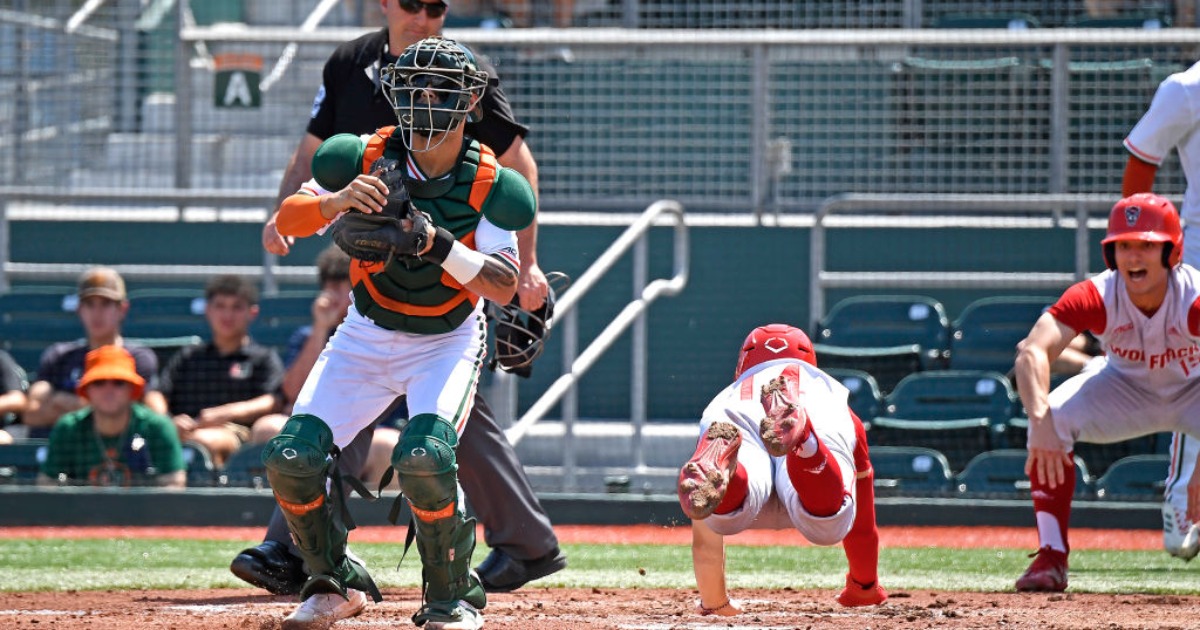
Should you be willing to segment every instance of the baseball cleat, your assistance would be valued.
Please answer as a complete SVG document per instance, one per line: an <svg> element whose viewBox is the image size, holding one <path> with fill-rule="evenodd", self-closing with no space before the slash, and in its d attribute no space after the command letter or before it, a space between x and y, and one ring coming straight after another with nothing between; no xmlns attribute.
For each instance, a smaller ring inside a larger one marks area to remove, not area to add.
<svg viewBox="0 0 1200 630"><path fill-rule="evenodd" d="M481 612L465 600L458 600L454 606L448 610L436 605L426 604L413 620L419 626L423 626L425 630L479 630L484 624Z"/></svg>
<svg viewBox="0 0 1200 630"><path fill-rule="evenodd" d="M481 564L475 569L484 588L488 593L510 592L520 588L529 582L544 578L567 567L567 558L557 546L551 552L539 558L528 560L517 560L500 549L493 549Z"/></svg>
<svg viewBox="0 0 1200 630"><path fill-rule="evenodd" d="M692 520L701 520L711 515L724 497L730 480L737 468L737 455L742 439L740 432L736 426L727 422L713 422L702 437L692 457L681 469L678 481L677 492L683 512Z"/></svg>
<svg viewBox="0 0 1200 630"><path fill-rule="evenodd" d="M1200 554L1200 526L1187 519L1186 508L1178 509L1167 500L1162 506L1163 526L1163 541L1164 549L1172 556L1188 561Z"/></svg>
<svg viewBox="0 0 1200 630"><path fill-rule="evenodd" d="M873 606L884 603L888 597L887 593L877 581L867 586L862 585L855 581L847 574L845 587L837 597L838 603L846 607Z"/></svg>
<svg viewBox="0 0 1200 630"><path fill-rule="evenodd" d="M365 609L367 600L364 592L354 589L346 589L347 597L343 598L339 593L317 593L307 599L282 622L281 630L326 630L337 621L358 615Z"/></svg>
<svg viewBox="0 0 1200 630"><path fill-rule="evenodd" d="M762 387L760 401L766 414L760 423L760 434L770 456L779 457L784 456L795 448L805 436L808 426L807 414L799 406L799 384L797 379L781 375Z"/></svg>
<svg viewBox="0 0 1200 630"><path fill-rule="evenodd" d="M230 569L233 574L244 581L257 587L262 588L276 595L292 595L299 594L307 578L303 568L303 561L289 553L287 546L279 542L268 540L256 546L241 551L231 563Z"/></svg>
<svg viewBox="0 0 1200 630"><path fill-rule="evenodd" d="M1030 556L1036 558L1024 573L1016 582L1017 591L1042 592L1063 592L1067 587L1068 562L1066 552L1055 550L1048 546L1044 546Z"/></svg>

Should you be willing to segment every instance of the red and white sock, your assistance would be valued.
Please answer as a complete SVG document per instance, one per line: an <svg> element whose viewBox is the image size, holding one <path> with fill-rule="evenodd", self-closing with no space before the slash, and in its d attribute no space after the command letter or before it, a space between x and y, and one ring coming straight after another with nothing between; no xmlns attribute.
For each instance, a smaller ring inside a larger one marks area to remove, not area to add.
<svg viewBox="0 0 1200 630"><path fill-rule="evenodd" d="M786 456L787 474L806 512L815 516L831 516L840 510L848 493L843 485L839 463L808 425L804 437L798 446Z"/></svg>
<svg viewBox="0 0 1200 630"><path fill-rule="evenodd" d="M1073 459L1073 454L1069 454L1072 460L1071 464L1065 468L1065 482L1052 489L1048 485L1038 482L1036 472L1031 479L1031 487L1039 539L1039 548L1049 546L1056 551L1069 552L1068 531L1071 506L1076 483L1076 474Z"/></svg>

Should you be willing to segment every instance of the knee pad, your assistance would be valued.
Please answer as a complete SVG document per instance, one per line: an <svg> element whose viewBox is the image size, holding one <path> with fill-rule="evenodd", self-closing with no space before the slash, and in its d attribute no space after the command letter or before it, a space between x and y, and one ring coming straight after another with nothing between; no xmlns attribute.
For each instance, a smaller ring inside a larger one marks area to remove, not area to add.
<svg viewBox="0 0 1200 630"><path fill-rule="evenodd" d="M324 494L325 476L329 465L328 456L333 447L333 437L330 428L318 417L306 414L290 417L278 435L267 442L262 454L262 462L266 468L269 481L276 494L288 501L310 501L318 494Z"/></svg>
<svg viewBox="0 0 1200 630"><path fill-rule="evenodd" d="M425 520L422 513L439 511L453 503L457 497L457 467L455 449L457 445L457 435L452 425L438 416L430 414L421 414L409 420L393 453L392 462L397 472L402 492L407 496L418 518Z"/></svg>

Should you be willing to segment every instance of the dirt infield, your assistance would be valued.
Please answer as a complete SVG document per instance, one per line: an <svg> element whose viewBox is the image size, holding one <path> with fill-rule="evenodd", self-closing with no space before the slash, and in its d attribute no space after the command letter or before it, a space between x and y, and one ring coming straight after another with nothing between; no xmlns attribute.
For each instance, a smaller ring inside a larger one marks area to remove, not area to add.
<svg viewBox="0 0 1200 630"><path fill-rule="evenodd" d="M486 610L486 628L493 630L570 630L593 629L636 630L858 628L1028 628L1055 629L1182 628L1196 627L1196 613L1200 598L1139 595L1047 595L1041 594L896 592L884 606L846 610L833 602L833 591L742 591L747 613L735 618L701 617L691 613L695 592L683 589L661 590L560 589L528 588L517 593L493 596ZM80 592L1 595L0 627L12 629L105 630L274 630L296 603L290 598L268 596L248 590ZM413 627L408 619L418 605L419 593L416 589L386 590L383 604L369 606L361 616L335 624L335 630L377 630Z"/></svg>
<svg viewBox="0 0 1200 630"><path fill-rule="evenodd" d="M701 617L693 613L695 589L594 589L526 588L516 593L493 595L486 610L486 628L491 630L540 629L563 630L590 629L633 630L883 628L1040 628L1055 629L1184 628L1200 626L1200 597L1089 594L943 593L921 590L891 592L891 599L880 607L845 609L834 603L834 590L738 590L747 613L734 618ZM252 589L151 591L83 591L0 594L0 628L28 630L78 630L100 628L115 630L274 630L296 603L292 597L273 597ZM1035 541L1031 528L882 528L884 546L977 546L1029 548ZM0 528L0 538L184 537L256 540L262 530L254 528ZM567 526L556 528L563 543L639 543L688 544L688 528ZM418 606L420 593L414 589L386 589L384 603L370 606L361 616L338 623L334 629L367 630L413 627L409 618ZM1158 549L1161 534L1156 531L1109 531L1080 529L1072 531L1072 548ZM394 540L395 528L361 528L354 535L360 541ZM739 544L803 544L774 532L765 538L739 537Z"/></svg>

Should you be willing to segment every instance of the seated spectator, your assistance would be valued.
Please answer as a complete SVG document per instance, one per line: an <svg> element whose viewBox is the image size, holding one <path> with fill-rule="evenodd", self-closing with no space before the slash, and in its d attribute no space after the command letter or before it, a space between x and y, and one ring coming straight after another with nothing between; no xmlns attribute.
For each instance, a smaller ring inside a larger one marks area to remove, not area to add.
<svg viewBox="0 0 1200 630"><path fill-rule="evenodd" d="M166 413L167 406L157 384L158 360L152 349L124 342L120 328L129 308L124 281L114 269L103 267L94 267L84 272L79 279L77 312L85 332L86 338L52 344L44 351L40 360L36 381L29 386L28 407L22 417L25 433L14 437L44 438L49 435L51 427L64 414L81 409L86 402L76 394L78 380L83 372L85 355L91 350L106 345L123 346L133 355L138 373L145 381L143 404L159 414Z"/></svg>
<svg viewBox="0 0 1200 630"><path fill-rule="evenodd" d="M329 245L316 259L320 291L312 305L312 324L296 329L289 340L284 360L287 370L283 377L281 390L284 403L282 413L269 415L256 422L252 428L251 443L263 443L276 436L291 413L291 408L323 348L346 316L351 302L350 257L335 245ZM377 421L366 460L361 471L354 471L370 484L379 479L391 464L391 455L400 436L394 424L405 419L407 408L402 404L397 404ZM371 433L373 429L367 428L362 433Z"/></svg>
<svg viewBox="0 0 1200 630"><path fill-rule="evenodd" d="M278 395L283 375L282 364L275 350L253 342L247 332L258 313L258 291L248 279L233 275L221 275L213 278L206 287L205 316L211 331L211 341L183 348L169 360L161 375L161 388L181 439L200 443L212 454L215 464L221 466L232 453L250 438L250 426L262 417L277 412L279 407Z"/></svg>
<svg viewBox="0 0 1200 630"><path fill-rule="evenodd" d="M136 371L134 357L124 348L108 344L86 354L86 369L77 386L77 394L91 405L64 415L51 430L49 448L38 479L40 486L66 483L105 486L156 485L182 489L186 483L186 474L179 441L170 419L136 402L142 397L145 380Z"/></svg>
<svg viewBox="0 0 1200 630"><path fill-rule="evenodd" d="M27 404L27 397L25 391L27 387L24 372L8 353L0 349L0 428L0 445L13 442L13 436L7 429L18 422L21 414L25 411Z"/></svg>

